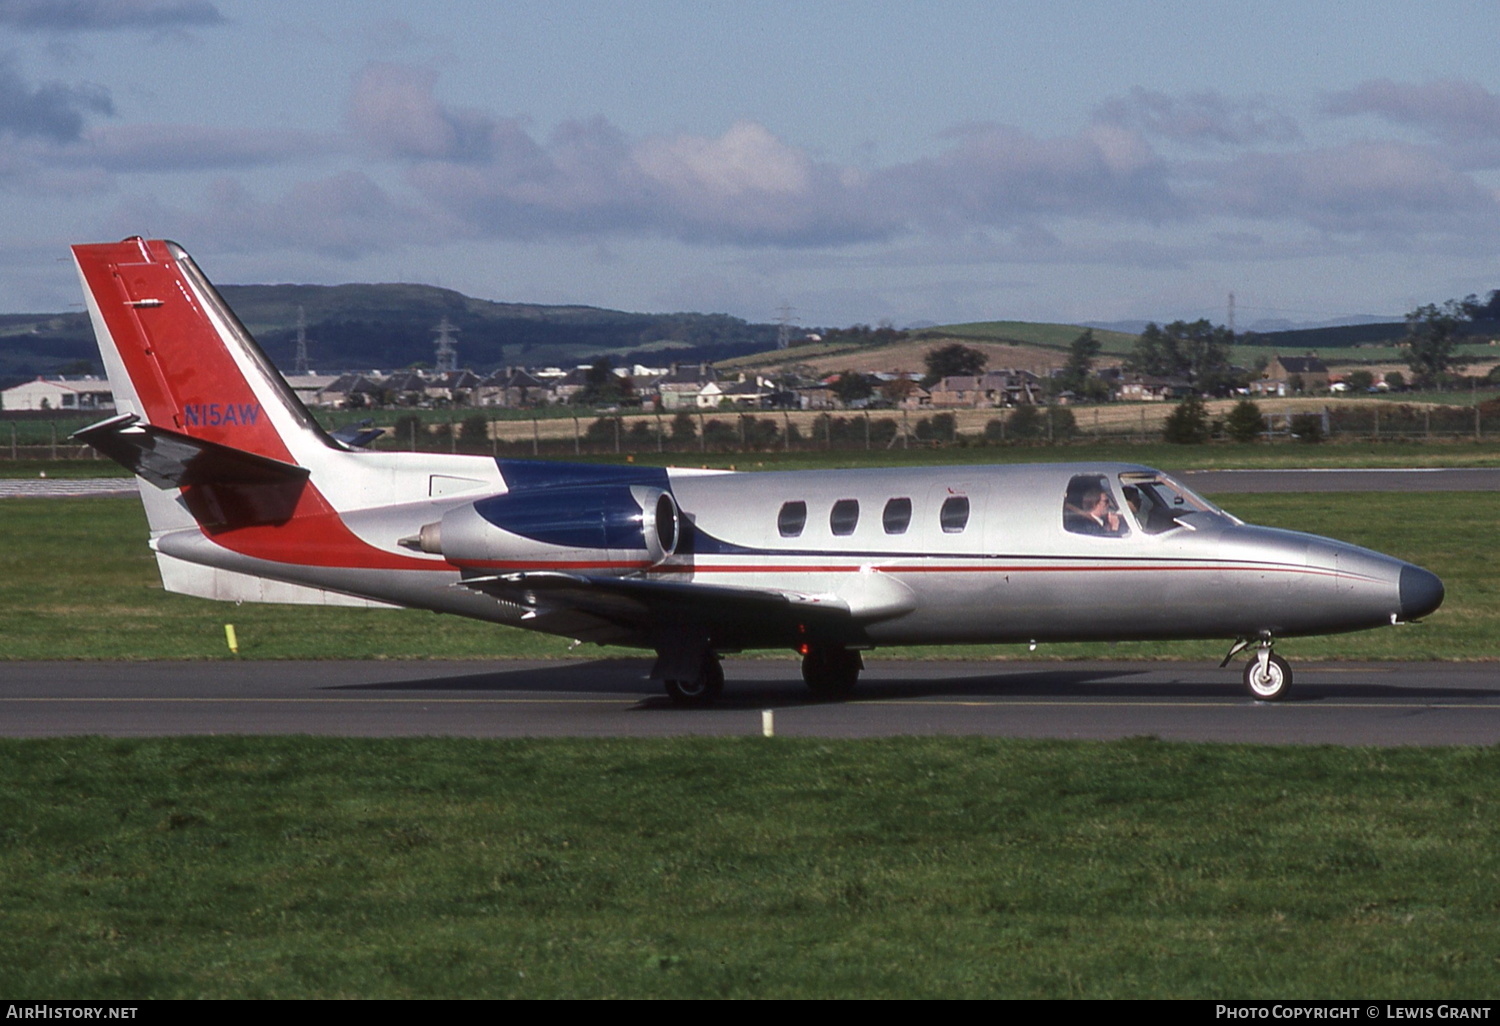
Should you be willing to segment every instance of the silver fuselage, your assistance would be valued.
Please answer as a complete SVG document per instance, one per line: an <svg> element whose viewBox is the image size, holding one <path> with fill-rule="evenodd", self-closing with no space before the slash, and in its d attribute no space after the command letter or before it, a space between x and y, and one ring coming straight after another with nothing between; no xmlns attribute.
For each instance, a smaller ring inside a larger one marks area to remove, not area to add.
<svg viewBox="0 0 1500 1026"><path fill-rule="evenodd" d="M1121 475L1155 473L1126 463L1017 465L746 473L665 470L663 478L691 530L682 550L646 566L617 550L583 551L514 538L518 567L581 566L647 579L823 596L848 608L871 645L1220 638L1322 634L1371 628L1423 615L1441 601L1442 586L1429 572L1389 556L1317 536L1245 524L1215 509L1182 514L1169 528L1152 531L1121 498ZM599 642L649 645L649 638L565 608L531 608L454 586L461 575L439 558L424 571L311 566L249 557L224 549L200 531L187 531L156 538L158 552L189 562L392 604L425 608ZM475 503L472 494L346 510L342 519L370 547L394 553L424 525ZM1065 525L1068 488L1087 475L1111 485L1121 526L1110 537L1080 534ZM943 504L957 495L967 499L968 515L960 530L943 529ZM805 504L805 523L794 537L781 531L777 518L789 502ZM908 500L909 518L901 532L891 532L882 515L893 500ZM781 646L785 637L738 638L734 647ZM404 454L346 454L346 460L390 459ZM473 456L473 465L494 474L495 461ZM859 511L851 529L847 517L851 499ZM501 553L512 539L497 526ZM846 513L844 523L832 523L836 505ZM464 458L444 457L449 473Z"/></svg>

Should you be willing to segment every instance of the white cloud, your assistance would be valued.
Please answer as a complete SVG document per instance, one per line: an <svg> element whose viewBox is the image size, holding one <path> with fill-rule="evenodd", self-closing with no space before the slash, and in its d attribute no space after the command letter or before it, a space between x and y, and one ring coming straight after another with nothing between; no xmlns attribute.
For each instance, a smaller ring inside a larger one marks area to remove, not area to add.
<svg viewBox="0 0 1500 1026"><path fill-rule="evenodd" d="M1495 195L1424 148L1398 142L1376 141L1286 153L1244 155L1225 165L1201 197L1203 212L1303 224L1319 230L1345 233L1394 232L1424 235L1436 232L1468 232L1480 227L1492 231L1498 214Z"/></svg>
<svg viewBox="0 0 1500 1026"><path fill-rule="evenodd" d="M1264 143L1292 143L1302 140L1301 130L1294 119L1280 110L1267 98L1230 99L1212 90L1177 96L1136 87L1125 96L1109 98L1095 110L1095 117L1098 121L1189 144L1241 146Z"/></svg>
<svg viewBox="0 0 1500 1026"><path fill-rule="evenodd" d="M1500 97L1474 82L1456 79L1437 80L1419 84L1394 82L1390 78L1365 81L1350 90L1334 93L1323 104L1324 112L1337 116L1373 115L1389 122L1413 127L1450 142L1469 143L1477 137L1500 141Z"/></svg>

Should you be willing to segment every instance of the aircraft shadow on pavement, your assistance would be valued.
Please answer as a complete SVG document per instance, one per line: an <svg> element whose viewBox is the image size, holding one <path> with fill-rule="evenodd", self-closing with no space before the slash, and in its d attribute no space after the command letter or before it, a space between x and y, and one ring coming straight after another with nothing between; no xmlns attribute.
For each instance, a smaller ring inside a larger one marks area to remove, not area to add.
<svg viewBox="0 0 1500 1026"><path fill-rule="evenodd" d="M1220 699L1248 700L1235 669L1188 665L1173 666L1172 680L1147 679L1162 674L1162 664L1079 668L1065 665L1018 670L999 664L995 671L958 676L920 675L880 676L882 668L876 662L849 698L868 702L950 698L1037 699L1185 700ZM651 658L610 658L590 661L489 669L482 672L331 686L328 690L350 692L373 691L418 693L534 692L558 697L583 694L637 697L645 708L674 709L657 682L648 679ZM819 702L806 688L794 663L730 664L727 684L719 706L729 708L795 706ZM1500 689L1409 685L1362 679L1356 673L1336 682L1299 682L1286 705L1338 699L1391 700L1395 699L1468 700L1500 697Z"/></svg>

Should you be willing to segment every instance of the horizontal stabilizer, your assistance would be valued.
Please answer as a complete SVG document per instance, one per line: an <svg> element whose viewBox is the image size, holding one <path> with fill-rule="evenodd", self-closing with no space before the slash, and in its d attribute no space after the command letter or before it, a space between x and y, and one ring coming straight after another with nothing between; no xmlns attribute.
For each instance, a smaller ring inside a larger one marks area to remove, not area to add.
<svg viewBox="0 0 1500 1026"><path fill-rule="evenodd" d="M124 414L79 430L73 436L160 488L179 488L197 485L241 485L286 484L305 481L310 473L303 467L140 422L136 414Z"/></svg>

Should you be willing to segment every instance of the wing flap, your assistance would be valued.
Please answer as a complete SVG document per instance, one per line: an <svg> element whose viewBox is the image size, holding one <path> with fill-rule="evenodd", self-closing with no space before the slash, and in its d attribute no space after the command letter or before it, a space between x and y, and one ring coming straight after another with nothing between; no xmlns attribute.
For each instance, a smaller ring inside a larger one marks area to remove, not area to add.
<svg viewBox="0 0 1500 1026"><path fill-rule="evenodd" d="M538 618L568 610L583 612L620 625L647 639L684 624L703 629L721 647L794 645L803 640L834 641L843 644L865 644L864 630L854 619L847 604L833 596L638 578L623 578L543 571L467 577L462 584L524 607Z"/></svg>

